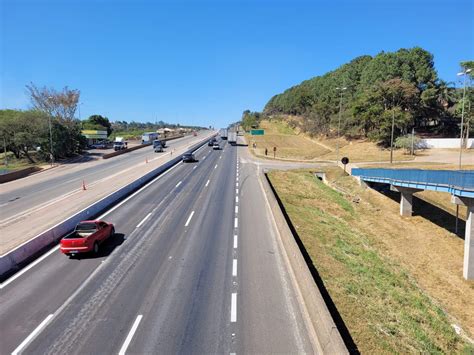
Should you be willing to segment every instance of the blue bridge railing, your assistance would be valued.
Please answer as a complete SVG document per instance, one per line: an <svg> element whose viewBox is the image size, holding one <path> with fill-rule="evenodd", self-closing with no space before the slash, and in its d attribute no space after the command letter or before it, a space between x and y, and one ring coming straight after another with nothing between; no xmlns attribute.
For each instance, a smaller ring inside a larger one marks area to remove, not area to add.
<svg viewBox="0 0 474 355"><path fill-rule="evenodd" d="M459 196L474 197L474 170L434 170L410 169L354 168L351 173L354 176L358 176L363 180L383 183L387 183L398 186L404 186L432 190L445 191Z"/></svg>

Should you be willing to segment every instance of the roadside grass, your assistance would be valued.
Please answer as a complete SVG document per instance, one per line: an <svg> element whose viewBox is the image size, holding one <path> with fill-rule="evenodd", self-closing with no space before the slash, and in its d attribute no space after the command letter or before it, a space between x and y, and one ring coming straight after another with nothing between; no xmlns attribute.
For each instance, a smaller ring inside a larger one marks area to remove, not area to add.
<svg viewBox="0 0 474 355"><path fill-rule="evenodd" d="M347 141L343 138L338 139L321 137L311 138L290 127L286 121L282 120L262 120L260 124L260 128L265 130L265 134L261 136L246 135L250 151L255 155L261 157L265 157L265 148L269 149L267 158L273 158L273 147L277 147L276 159L304 161L313 160L335 160L337 156L336 148L339 142L339 159L343 156L348 156L351 162L372 161L389 161L390 153L389 149L382 149L373 142L362 140ZM394 161L414 160L414 156L407 155L401 150L394 150ZM253 141L257 144L257 148L253 150L252 145Z"/></svg>
<svg viewBox="0 0 474 355"><path fill-rule="evenodd" d="M349 158L350 162L357 162L378 161L382 162L384 161L388 162L390 159L390 149L382 148L373 142L362 140L349 141L346 145L341 146L339 150L339 156L340 158L344 156ZM393 150L393 161L403 161L412 160L416 157L404 153L404 151L399 149ZM334 160L337 158L337 153L335 150L322 156L321 159ZM324 143L334 145L331 139L326 139Z"/></svg>
<svg viewBox="0 0 474 355"><path fill-rule="evenodd" d="M265 130L265 134L262 136L258 136L246 135L249 144L249 148L253 154L260 156L265 157L265 148L268 148L268 157L273 157L273 147L277 147L276 157L278 158L300 160L312 160L328 152L328 149L307 139L300 135L296 135L292 129L283 122L275 121L261 121L260 128ZM256 150L251 147L254 141L257 146Z"/></svg>
<svg viewBox="0 0 474 355"><path fill-rule="evenodd" d="M450 323L460 323L472 336L474 313L474 284L462 279L462 240L454 236L442 238L447 232L418 217L406 220L397 215L398 209L395 202L375 192L359 188L351 177L343 176L341 169L328 168L326 172L329 180L345 193L338 192L318 180L307 170L269 172L269 176L292 222L360 351L366 353L474 353L474 347L455 333Z"/></svg>
<svg viewBox="0 0 474 355"><path fill-rule="evenodd" d="M386 164L358 164L358 167L375 168L392 168L396 169L403 168L410 169L443 170L458 170L458 164L442 164L434 162L433 163L427 162L405 162L403 163L396 163L388 165ZM414 194L417 197L440 208L454 216L456 215L456 205L451 202L451 195L442 192L425 190ZM462 220L466 220L467 210L465 206L459 206L459 216ZM474 170L474 164L469 164L467 165L463 165L463 170Z"/></svg>
<svg viewBox="0 0 474 355"><path fill-rule="evenodd" d="M5 160L3 152L0 157L0 172L4 173L22 169L34 166L38 166L46 164L44 161L40 161L37 159L36 152L30 152L31 157L35 160L35 163L30 163L27 158L23 158L17 159L10 151L7 153L8 165L9 166L5 165Z"/></svg>

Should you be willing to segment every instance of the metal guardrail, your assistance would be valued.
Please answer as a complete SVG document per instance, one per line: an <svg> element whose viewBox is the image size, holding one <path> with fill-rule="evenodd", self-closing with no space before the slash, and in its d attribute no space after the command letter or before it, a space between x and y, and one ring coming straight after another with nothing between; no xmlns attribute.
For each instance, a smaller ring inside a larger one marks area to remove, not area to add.
<svg viewBox="0 0 474 355"><path fill-rule="evenodd" d="M371 169L357 168L353 168L351 174L354 176L359 176L363 179L368 178L384 179L394 183L400 182L405 183L410 183L418 185L435 186L444 186L450 188L454 188L457 190L474 191L474 170L434 170L412 169L391 169L375 168Z"/></svg>

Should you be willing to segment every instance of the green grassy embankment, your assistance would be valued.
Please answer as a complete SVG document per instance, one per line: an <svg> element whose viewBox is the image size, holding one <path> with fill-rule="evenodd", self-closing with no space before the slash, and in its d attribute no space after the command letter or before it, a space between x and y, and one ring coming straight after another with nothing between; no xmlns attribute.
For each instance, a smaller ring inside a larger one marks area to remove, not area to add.
<svg viewBox="0 0 474 355"><path fill-rule="evenodd" d="M420 217L405 219L398 216L398 203L376 192L359 188L351 177L342 177L340 169L333 169L328 172L330 179L347 193L339 193L318 180L308 171L271 172L269 176L291 220L360 351L366 353L464 353L474 352L474 348L453 330L451 323L460 324L468 334L474 332L474 284L462 279L462 261L463 241Z"/></svg>

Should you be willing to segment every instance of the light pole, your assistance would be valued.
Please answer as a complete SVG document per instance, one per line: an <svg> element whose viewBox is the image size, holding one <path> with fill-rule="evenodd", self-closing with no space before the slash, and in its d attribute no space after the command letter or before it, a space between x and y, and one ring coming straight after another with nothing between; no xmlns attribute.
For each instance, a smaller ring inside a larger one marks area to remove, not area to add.
<svg viewBox="0 0 474 355"><path fill-rule="evenodd" d="M459 170L462 170L462 158L463 142L463 138L464 116L465 97L466 87L466 77L469 72L471 72L471 69L466 69L462 72L456 74L459 76L464 76L463 81L463 96L462 103L461 124L460 141L459 162ZM456 208L456 215L455 232L457 235L458 229L459 210L459 206L457 203Z"/></svg>
<svg viewBox="0 0 474 355"><path fill-rule="evenodd" d="M394 135L395 117L395 112L393 107L392 109L392 117L391 134L390 152L390 164L394 163L393 162L393 145Z"/></svg>
<svg viewBox="0 0 474 355"><path fill-rule="evenodd" d="M51 165L54 166L54 157L53 148L52 129L51 117L52 113L50 111L48 114L49 127L50 143L50 153ZM54 97L50 96L48 97L48 101L52 100L53 98Z"/></svg>
<svg viewBox="0 0 474 355"><path fill-rule="evenodd" d="M462 168L462 150L464 145L463 142L464 136L463 138L464 118L465 99L466 87L466 77L469 72L471 72L471 69L467 69L462 72L456 74L459 76L464 76L463 81L463 92L462 107L461 122L460 143L459 164L459 170L463 169Z"/></svg>
<svg viewBox="0 0 474 355"><path fill-rule="evenodd" d="M340 162L339 161L339 145L340 133L340 129L342 110L342 106L343 92L348 88L346 87L335 87L337 88L335 89L340 91L340 102L339 107L338 126L337 134L336 149L336 163Z"/></svg>

